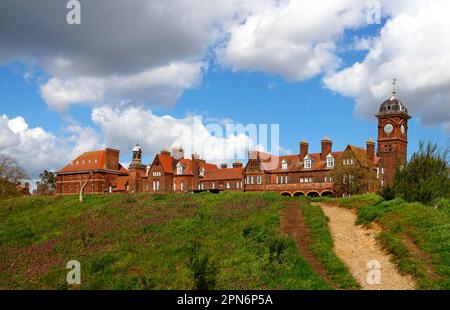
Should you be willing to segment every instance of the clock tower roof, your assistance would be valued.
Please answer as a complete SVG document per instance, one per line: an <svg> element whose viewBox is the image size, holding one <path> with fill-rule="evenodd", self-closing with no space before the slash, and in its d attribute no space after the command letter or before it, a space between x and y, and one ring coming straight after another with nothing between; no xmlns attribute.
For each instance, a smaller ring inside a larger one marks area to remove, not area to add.
<svg viewBox="0 0 450 310"><path fill-rule="evenodd" d="M381 105L379 109L379 114L378 112L377 116L382 116L392 114L404 113L408 116L408 111L406 105L403 104L397 96L396 87L396 79L394 79L393 83L393 87L392 94L389 99L385 100Z"/></svg>

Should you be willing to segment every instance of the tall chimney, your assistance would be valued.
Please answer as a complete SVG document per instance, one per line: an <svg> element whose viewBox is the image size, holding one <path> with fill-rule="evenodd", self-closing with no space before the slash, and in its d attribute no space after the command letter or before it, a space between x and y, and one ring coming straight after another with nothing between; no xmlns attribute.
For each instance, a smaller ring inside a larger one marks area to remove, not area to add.
<svg viewBox="0 0 450 310"><path fill-rule="evenodd" d="M367 151L367 157L369 161L373 162L374 160L375 148L375 144L372 139L371 137L366 143Z"/></svg>
<svg viewBox="0 0 450 310"><path fill-rule="evenodd" d="M331 153L332 149L332 142L329 137L324 137L321 141L321 159L322 161L326 160L326 156Z"/></svg>
<svg viewBox="0 0 450 310"><path fill-rule="evenodd" d="M238 168L243 167L243 163L238 161L234 161L236 162L233 162L232 167L234 168Z"/></svg>
<svg viewBox="0 0 450 310"><path fill-rule="evenodd" d="M308 143L306 140L302 140L300 143L300 160L302 160L308 153L309 144Z"/></svg>

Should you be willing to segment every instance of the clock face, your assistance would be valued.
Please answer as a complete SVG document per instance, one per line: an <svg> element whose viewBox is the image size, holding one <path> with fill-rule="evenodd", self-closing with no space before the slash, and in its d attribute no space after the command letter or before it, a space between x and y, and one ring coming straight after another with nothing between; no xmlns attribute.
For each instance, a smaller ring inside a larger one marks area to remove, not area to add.
<svg viewBox="0 0 450 310"><path fill-rule="evenodd" d="M388 134L392 133L393 129L393 125L391 124L386 124L384 127L384 132Z"/></svg>
<svg viewBox="0 0 450 310"><path fill-rule="evenodd" d="M401 125L400 130L401 128L401 133L404 134L405 132L405 126L403 125Z"/></svg>

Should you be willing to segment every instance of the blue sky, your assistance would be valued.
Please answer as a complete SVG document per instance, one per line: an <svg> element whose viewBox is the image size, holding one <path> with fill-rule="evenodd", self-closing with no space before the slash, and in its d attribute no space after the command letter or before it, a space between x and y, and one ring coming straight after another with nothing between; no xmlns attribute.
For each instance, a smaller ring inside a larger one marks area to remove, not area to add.
<svg viewBox="0 0 450 310"><path fill-rule="evenodd" d="M95 66L101 62L95 55L73 56L62 47L64 40L51 42L52 54L41 56L42 50L38 48L23 57L10 57L2 61L0 48L0 113L11 131L22 140L17 140L20 145L27 143L23 136L33 137L33 133L12 129L18 122L8 123L19 116L29 129L41 127L47 136L37 141L37 145L46 145L36 156L39 165L25 159L27 146L5 145L0 152L16 153L20 163L34 176L42 168L57 169L79 150L96 147L108 146L121 148L123 162L128 162L132 145L138 138L144 146L144 159L149 161L163 145L158 139L157 132L135 131L132 122L122 124L118 131L127 131L127 139L119 132L114 132L114 125L93 119L93 113L104 107L109 107L108 117L123 117L127 107L116 103L124 100L141 115L148 111L157 118L167 114L178 120L184 120L190 115L201 115L208 122L227 119L244 124L280 124L280 146L287 152L297 153L299 140L306 139L310 144L310 151L317 152L320 148L320 140L325 136L332 138L334 150L342 149L348 144L363 146L368 138L377 139L376 119L373 114L384 99L390 97L390 84L393 77L399 78L398 95L408 107L413 117L409 122L409 154L417 148L419 140L431 139L443 146L449 143L449 135L446 126L449 120L438 112L450 107L448 101L427 100L428 89L416 85L418 92L401 78L416 74L412 66L410 71L392 69L392 73L379 72L378 68L392 62L391 55L377 58L376 62L368 60L375 51L375 43L382 44L389 39L389 30L396 21L397 15L406 14L401 8L384 15L381 24L369 25L351 20L335 32L327 34L326 23L313 33L320 37L325 33L324 45L332 42L334 46L317 55L311 53L288 56L284 62L269 63L279 55L267 56L265 49L258 54L241 48L239 39L247 34L245 27L251 27L251 18L257 18L260 11L266 9L254 6L251 16L230 28L219 40L205 39L199 34L199 40L205 40L199 48L154 64L144 64L150 68L162 68L160 72L164 72L166 64L181 60L187 64L188 77L179 85L167 78L167 86L152 82L144 90L132 88L118 93L109 85L105 93L114 95L91 99L91 85L83 80L87 77L97 77L102 82L94 85L108 85L109 77L117 77L123 68L98 74L88 67L81 73L73 69L65 71L56 65L59 55L66 60L84 59ZM58 95L67 90L60 85L72 86L72 80L82 89L87 84L88 98L69 88L77 99L67 101ZM311 74L301 68L309 65L308 57L323 64L318 71ZM364 66L368 82L354 82L366 77L355 69L359 63ZM141 48L141 41L149 38L136 38L135 46L128 47L132 51ZM11 49L28 44L27 40L21 45L6 39L6 46L10 42ZM443 83L439 99L449 91L449 84ZM300 42L311 47L312 52L320 43ZM354 47L366 39L370 39L364 48ZM54 163L50 154L54 151L60 153ZM293 67L301 67L291 71L285 62L291 62ZM149 47L147 53L151 59L154 47ZM15 38L19 41L26 33L18 33ZM162 104L158 102L161 92L165 96ZM319 59L323 53L330 59L325 61ZM197 62L202 64L200 71L195 71ZM296 44L298 40L293 43L285 40L279 44ZM300 38L306 36L299 25ZM418 18L418 11L407 12ZM86 30L80 30L80 36L86 35ZM124 72L132 72L131 65ZM166 142L169 148L174 140ZM398 52L397 59L405 56ZM277 28L276 18L272 28ZM29 43L33 48L38 43ZM353 7L342 8L351 11ZM116 37L113 42L121 42ZM172 95L174 89L178 95Z"/></svg>

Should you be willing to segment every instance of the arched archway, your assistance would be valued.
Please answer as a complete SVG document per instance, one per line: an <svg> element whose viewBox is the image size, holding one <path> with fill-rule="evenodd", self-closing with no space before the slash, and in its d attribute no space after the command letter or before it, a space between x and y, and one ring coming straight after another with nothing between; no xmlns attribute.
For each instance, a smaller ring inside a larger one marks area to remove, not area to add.
<svg viewBox="0 0 450 310"><path fill-rule="evenodd" d="M305 196L305 193L303 192L296 192L292 195L295 197L300 197Z"/></svg>
<svg viewBox="0 0 450 310"><path fill-rule="evenodd" d="M292 196L291 193L287 192L282 192L281 194L282 196L286 196L291 197Z"/></svg>
<svg viewBox="0 0 450 310"><path fill-rule="evenodd" d="M322 192L321 192L320 196L330 197L334 196L334 193L331 191L324 191Z"/></svg>
<svg viewBox="0 0 450 310"><path fill-rule="evenodd" d="M316 191L311 191L307 193L307 196L310 197L318 197L321 195Z"/></svg>

